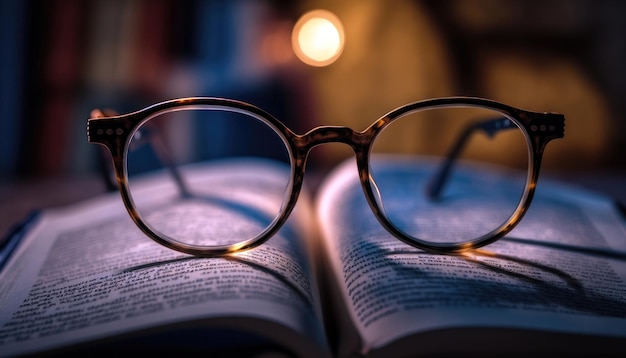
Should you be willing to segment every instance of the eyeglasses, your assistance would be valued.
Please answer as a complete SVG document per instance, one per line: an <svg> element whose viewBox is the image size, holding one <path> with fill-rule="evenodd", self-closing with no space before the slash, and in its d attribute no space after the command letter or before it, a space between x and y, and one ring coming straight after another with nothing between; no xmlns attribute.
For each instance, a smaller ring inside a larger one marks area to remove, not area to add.
<svg viewBox="0 0 626 358"><path fill-rule="evenodd" d="M264 110L247 103L223 98L200 97L177 99L159 103L130 114L114 115L94 109L87 125L89 142L103 144L112 154L114 172L123 202L136 225L153 240L172 249L198 256L217 256L253 248L265 242L281 228L294 208L302 187L306 162L312 148L325 143L337 142L349 145L354 151L360 184L371 209L381 225L395 237L416 248L441 253L459 252L493 243L512 230L528 209L534 193L544 149L549 140L564 137L564 116L560 114L530 112L485 99L460 97L432 99L408 104L387 113L361 132L338 126L319 126L300 136ZM517 175L491 175L492 171L476 162L486 160L517 167ZM264 174L258 161L249 157L261 157L277 169L274 176ZM389 164L403 162L400 172Z"/></svg>

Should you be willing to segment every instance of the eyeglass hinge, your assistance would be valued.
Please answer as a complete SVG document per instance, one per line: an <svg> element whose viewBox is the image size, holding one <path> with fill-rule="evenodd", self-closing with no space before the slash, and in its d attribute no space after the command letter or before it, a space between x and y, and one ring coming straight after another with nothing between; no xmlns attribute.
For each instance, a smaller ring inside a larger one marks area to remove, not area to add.
<svg viewBox="0 0 626 358"><path fill-rule="evenodd" d="M565 124L565 120L564 115L556 113L542 113L532 117L528 124L527 128L531 133L543 136L550 139L556 138L560 138L564 137Z"/></svg>
<svg viewBox="0 0 626 358"><path fill-rule="evenodd" d="M89 142L97 142L110 141L114 137L123 135L125 133L125 129L120 123L110 122L102 120L89 120L87 123L87 134Z"/></svg>

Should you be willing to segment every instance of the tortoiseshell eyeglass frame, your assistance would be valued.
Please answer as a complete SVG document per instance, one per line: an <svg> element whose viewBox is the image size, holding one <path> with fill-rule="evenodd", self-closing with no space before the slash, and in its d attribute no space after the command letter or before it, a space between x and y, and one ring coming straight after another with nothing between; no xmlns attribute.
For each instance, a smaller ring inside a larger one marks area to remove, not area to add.
<svg viewBox="0 0 626 358"><path fill-rule="evenodd" d="M296 134L273 116L256 106L236 100L210 97L194 97L165 101L132 113L121 115L106 115L101 111L95 109L87 123L88 141L106 146L111 154L117 185L126 209L137 226L148 236L160 244L178 251L197 256L218 256L249 249L259 246L273 236L286 221L294 207L302 187L307 157L313 147L326 143L338 142L349 145L355 154L360 182L370 208L382 226L398 239L416 248L437 253L456 253L484 246L503 237L517 225L527 211L534 195L543 153L547 143L554 139L564 137L565 118L562 114L529 112L483 98L460 97L438 98L410 103L387 113L361 132L342 126L323 126L317 127L304 134ZM254 117L268 125L280 136L289 152L291 163L291 172L288 201L272 224L258 236L237 244L206 247L184 244L153 230L143 220L136 208L130 195L126 165L128 146L133 135L143 123L156 116L166 112L201 109L238 112ZM433 243L409 236L396 228L385 216L375 196L376 189L371 175L369 161L372 144L379 133L396 119L412 112L428 109L459 106L491 109L504 115L466 128L435 177L428 194L436 198L458 153L469 136L476 130L482 130L491 135L499 128L498 123L504 119L512 121L524 133L528 146L528 174L524 192L516 209L507 222L488 234L464 243Z"/></svg>

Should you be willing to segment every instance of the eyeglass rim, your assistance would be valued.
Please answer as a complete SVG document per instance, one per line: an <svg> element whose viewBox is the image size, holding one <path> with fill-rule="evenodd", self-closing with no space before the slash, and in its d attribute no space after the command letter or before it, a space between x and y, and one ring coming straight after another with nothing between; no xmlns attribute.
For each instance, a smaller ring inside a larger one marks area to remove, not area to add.
<svg viewBox="0 0 626 358"><path fill-rule="evenodd" d="M346 127L319 126L302 135L298 135L269 113L251 104L237 100L215 97L190 97L161 102L129 114L106 117L89 118L87 131L89 141L106 146L112 156L117 184L125 207L136 225L150 238L171 249L198 256L218 256L251 249L264 243L282 227L294 208L301 190L308 153L315 146L330 142L343 142L351 145L355 153L361 186L373 214L385 229L395 237L409 245L427 251L442 253L456 253L480 247L496 241L512 230L522 218L530 205L535 189L544 148L550 140L564 136L564 116L556 113L543 113L526 111L487 99L474 97L448 97L431 99L408 103L385 114L360 133ZM251 115L269 125L283 141L290 155L291 172L286 194L280 211L272 223L256 237L232 245L206 246L192 245L180 242L151 228L142 218L133 202L128 183L128 174L126 166L128 145L132 136L142 123L163 112L197 108L206 109L207 106ZM380 132L395 120L409 113L425 109L460 106L490 109L504 114L521 129L528 142L529 166L525 189L519 204L509 220L493 231L474 240L462 243L442 244L425 241L407 235L390 222L376 202L372 185L369 161L372 144ZM546 120L556 124L556 128L548 132L536 130L536 123Z"/></svg>
<svg viewBox="0 0 626 358"><path fill-rule="evenodd" d="M536 155L539 149L536 145L529 129L531 123L524 119L535 113L522 110L497 102L480 98L464 98L454 97L452 98L440 98L429 101L411 103L393 110L381 118L381 122L373 125L377 127L377 131L372 141L373 144L380 133L396 120L415 112L440 108L477 108L490 110L503 115L515 124L521 131L526 142L528 161L524 189L514 210L505 221L493 230L474 239L461 242L437 242L425 240L408 234L394 224L376 199L377 191L370 160L371 148L366 159L364 159L359 170L366 173L360 177L369 179L360 181L369 205L375 216L381 225L396 238L409 245L426 251L440 253L458 253L481 247L497 241L508 233L519 223L529 207L533 197L540 165L541 155Z"/></svg>
<svg viewBox="0 0 626 358"><path fill-rule="evenodd" d="M164 246L177 251L198 256L220 256L253 248L262 244L275 234L282 226L294 207L285 208L296 202L302 184L297 185L293 182L295 175L293 140L287 139L295 137L294 133L280 121L260 108L245 102L230 99L214 97L195 97L177 99L161 102L131 113L106 117L89 118L87 130L89 141L103 145L109 150L113 161L113 167L118 189L125 207L129 215L138 228L151 239ZM131 140L139 128L150 119L165 113L176 111L200 109L225 110L245 114L260 120L272 128L278 135L284 143L289 153L291 164L290 180L286 188L289 199L283 201L281 209L270 225L257 236L234 244L209 246L187 244L161 232L153 227L143 218L134 201L131 193L127 170L128 149Z"/></svg>

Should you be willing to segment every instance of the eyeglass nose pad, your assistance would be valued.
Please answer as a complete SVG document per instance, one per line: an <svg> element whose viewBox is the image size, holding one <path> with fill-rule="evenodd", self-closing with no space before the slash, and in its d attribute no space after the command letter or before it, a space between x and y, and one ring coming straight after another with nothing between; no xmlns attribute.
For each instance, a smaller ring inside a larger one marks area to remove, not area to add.
<svg viewBox="0 0 626 358"><path fill-rule="evenodd" d="M377 206L381 212L381 214L385 215L385 211L384 204L382 200L382 195L381 197L380 191L373 177L370 175L369 179L370 185L372 189Z"/></svg>

